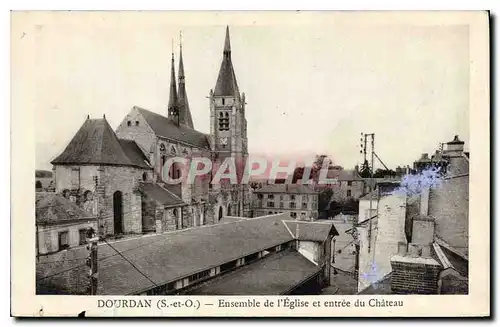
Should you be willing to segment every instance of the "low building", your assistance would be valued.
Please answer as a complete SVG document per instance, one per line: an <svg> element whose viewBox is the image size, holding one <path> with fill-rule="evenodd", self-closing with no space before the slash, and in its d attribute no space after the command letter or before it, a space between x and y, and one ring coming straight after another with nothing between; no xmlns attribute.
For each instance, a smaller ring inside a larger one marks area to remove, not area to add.
<svg viewBox="0 0 500 327"><path fill-rule="evenodd" d="M77 205L60 195L53 193L46 193L38 192L36 195L36 246L37 256L44 255L64 250L81 245L86 244L86 230L91 227L95 230L97 229L97 221L91 212L83 210Z"/></svg>
<svg viewBox="0 0 500 327"><path fill-rule="evenodd" d="M291 220L288 213L248 219L230 218L224 217L218 224L114 241L106 241L98 243L98 295L149 295L182 294L240 295L247 294L305 294L316 293L329 284L331 254L330 250L332 239L338 234L332 223L302 222ZM42 258L37 264L37 294L87 294L88 269L81 269L89 252L84 248L75 248Z"/></svg>
<svg viewBox="0 0 500 327"><path fill-rule="evenodd" d="M310 221L315 221L318 217L318 193L309 186L297 184L267 184L254 190L253 195L252 208L254 217L280 213L289 213L292 218Z"/></svg>
<svg viewBox="0 0 500 327"><path fill-rule="evenodd" d="M326 186L331 188L333 192L331 200L339 203L343 203L354 200L358 200L365 192L365 182L356 170L344 170L330 169L327 175L329 179L336 179L336 183L328 184Z"/></svg>

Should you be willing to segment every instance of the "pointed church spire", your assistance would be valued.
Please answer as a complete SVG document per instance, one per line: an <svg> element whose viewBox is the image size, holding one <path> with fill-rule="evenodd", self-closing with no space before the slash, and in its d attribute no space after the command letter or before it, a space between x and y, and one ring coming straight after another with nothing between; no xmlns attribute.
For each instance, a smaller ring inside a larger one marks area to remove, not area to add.
<svg viewBox="0 0 500 327"><path fill-rule="evenodd" d="M174 54L172 50L171 69L171 73L170 90L168 108L168 117L172 119L177 122L179 117L178 112L178 99L176 82L175 71L175 67Z"/></svg>
<svg viewBox="0 0 500 327"><path fill-rule="evenodd" d="M178 96L179 118L179 122L184 125L190 128L194 128L192 117L190 111L186 90L184 69L182 51L182 35L180 32L180 44L179 67L179 83Z"/></svg>
<svg viewBox="0 0 500 327"><path fill-rule="evenodd" d="M226 31L224 47L223 54L223 60L221 64L217 81L214 91L214 96L239 96L239 91L234 70L231 59L231 51L229 31L229 27L227 25Z"/></svg>
<svg viewBox="0 0 500 327"><path fill-rule="evenodd" d="M227 25L226 28L226 32L224 48L224 53L229 53L229 55L231 51L230 40L229 32L229 28Z"/></svg>

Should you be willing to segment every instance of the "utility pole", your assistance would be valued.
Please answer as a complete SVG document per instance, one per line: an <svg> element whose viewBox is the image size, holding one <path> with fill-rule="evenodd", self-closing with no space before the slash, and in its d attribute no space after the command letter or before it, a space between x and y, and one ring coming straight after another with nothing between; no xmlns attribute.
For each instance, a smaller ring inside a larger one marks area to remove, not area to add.
<svg viewBox="0 0 500 327"><path fill-rule="evenodd" d="M372 204L373 194L372 194L374 187L373 183L374 165L374 159L375 153L374 149L375 145L375 133L361 133L362 136L364 136L364 147L363 151L364 155L364 162L366 162L366 156L367 138L370 137L371 139L371 155L370 174L369 197L370 200L369 205L369 213L367 218L369 219L368 242L368 252L370 252L371 248L372 223L372 210L373 206Z"/></svg>
<svg viewBox="0 0 500 327"><path fill-rule="evenodd" d="M98 275L98 262L97 258L98 254L98 243L99 237L97 237L94 229L91 226L87 231L87 248L90 252L86 260L86 264L89 268L90 284L90 295L97 295Z"/></svg>

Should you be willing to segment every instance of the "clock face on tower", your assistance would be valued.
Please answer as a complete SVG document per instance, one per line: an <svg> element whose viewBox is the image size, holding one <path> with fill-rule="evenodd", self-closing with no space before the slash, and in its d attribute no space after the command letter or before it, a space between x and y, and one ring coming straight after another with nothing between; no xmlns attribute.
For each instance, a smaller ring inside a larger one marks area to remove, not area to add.
<svg viewBox="0 0 500 327"><path fill-rule="evenodd" d="M227 137L224 137L220 138L220 144L224 146L227 145L228 141L228 138Z"/></svg>

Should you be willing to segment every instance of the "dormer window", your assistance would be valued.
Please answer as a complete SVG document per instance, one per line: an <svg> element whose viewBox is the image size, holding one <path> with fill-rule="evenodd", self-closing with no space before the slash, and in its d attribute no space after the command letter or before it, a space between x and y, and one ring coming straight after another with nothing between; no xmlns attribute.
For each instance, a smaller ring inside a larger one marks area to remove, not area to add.
<svg viewBox="0 0 500 327"><path fill-rule="evenodd" d="M137 126L139 126L139 121L136 121L135 124Z"/></svg>
<svg viewBox="0 0 500 327"><path fill-rule="evenodd" d="M131 126L131 121L128 121L127 124L127 126Z"/></svg>

